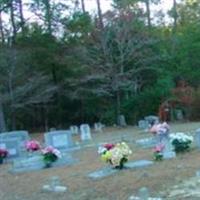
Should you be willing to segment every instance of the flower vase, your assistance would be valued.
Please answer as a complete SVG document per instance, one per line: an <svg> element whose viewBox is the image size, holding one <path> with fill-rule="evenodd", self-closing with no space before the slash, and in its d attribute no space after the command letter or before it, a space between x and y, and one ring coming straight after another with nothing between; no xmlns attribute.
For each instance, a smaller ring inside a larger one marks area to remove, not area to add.
<svg viewBox="0 0 200 200"><path fill-rule="evenodd" d="M124 158L121 159L119 165L115 166L115 169L117 169L121 170L125 168L124 164L128 161L128 159L124 157Z"/></svg>
<svg viewBox="0 0 200 200"><path fill-rule="evenodd" d="M0 158L0 164L3 164L3 158Z"/></svg>

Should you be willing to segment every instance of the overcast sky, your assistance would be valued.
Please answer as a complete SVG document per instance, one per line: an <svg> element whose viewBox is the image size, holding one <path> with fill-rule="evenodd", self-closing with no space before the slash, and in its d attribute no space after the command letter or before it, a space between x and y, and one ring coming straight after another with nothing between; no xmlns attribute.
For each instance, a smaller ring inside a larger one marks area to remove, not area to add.
<svg viewBox="0 0 200 200"><path fill-rule="evenodd" d="M153 9L159 9L168 10L172 7L173 3L173 0L161 0L162 2L161 4L157 6L153 6ZM89 12L89 10L92 11L96 10L96 0L85 0L86 8ZM111 4L112 0L101 0L102 10L105 11L111 8Z"/></svg>
<svg viewBox="0 0 200 200"><path fill-rule="evenodd" d="M162 10L164 14L165 14L166 14L168 10L172 8L173 4L173 0L161 0L161 2L160 4L156 6L157 5L151 5L151 14L152 14L151 18L152 18L155 23L157 23L158 22L154 21L156 18L154 18L154 16L156 13L156 11ZM96 14L97 13L97 9L96 0L85 0L85 3L86 11L88 11L92 14ZM102 11L105 12L113 7L111 5L112 1L113 0L101 0ZM34 17L34 15L28 11L26 7L24 7L25 13L25 17L32 21L32 20ZM165 22L169 22L170 21L168 16L166 15L165 15L164 20ZM53 1L60 2L66 2L66 0L55 0ZM23 0L24 3L26 3L30 2L30 0ZM8 21L9 17L10 16L6 16L4 17L8 19L5 21ZM180 0L176 0L178 1Z"/></svg>

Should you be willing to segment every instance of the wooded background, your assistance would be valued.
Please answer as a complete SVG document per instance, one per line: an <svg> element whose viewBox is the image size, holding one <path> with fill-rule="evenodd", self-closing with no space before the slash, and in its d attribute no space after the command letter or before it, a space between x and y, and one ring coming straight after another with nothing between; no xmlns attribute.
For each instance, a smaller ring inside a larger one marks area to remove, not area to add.
<svg viewBox="0 0 200 200"><path fill-rule="evenodd" d="M0 131L16 129L43 130L49 127L65 128L72 124L89 123L100 121L106 124L115 124L118 114L124 114L129 124L134 124L139 119L149 114L157 114L159 105L171 95L171 89L175 86L174 79L179 76L184 78L195 90L195 96L196 100L193 109L195 120L200 118L200 92L199 88L200 78L200 0L182 0L178 3L174 0L168 0L173 2L173 6L167 14L169 21L164 21L164 14L160 12L154 13L150 7L154 4L160 4L160 0L113 0L113 8L103 14L101 8L101 0L95 0L97 5L97 15L92 15L85 11L86 0L70 0L63 3L50 0L31 0L27 3L22 0L0 0ZM24 14L28 11L29 15Z"/></svg>

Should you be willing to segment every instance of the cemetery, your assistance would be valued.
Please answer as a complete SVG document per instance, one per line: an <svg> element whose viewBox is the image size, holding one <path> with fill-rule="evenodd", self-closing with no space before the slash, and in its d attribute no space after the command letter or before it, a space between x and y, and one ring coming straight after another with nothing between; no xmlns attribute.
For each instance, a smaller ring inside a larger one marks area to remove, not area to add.
<svg viewBox="0 0 200 200"><path fill-rule="evenodd" d="M155 127L146 132L144 127L135 126L117 127L104 127L101 133L97 133L96 129L84 124L83 127L86 127L86 132L74 134L67 130L55 130L45 133L28 134L25 148L20 147L17 131L14 144L10 138L4 138L0 140L1 148L8 147L8 155L0 166L0 199L7 200L13 200L18 199L23 200L48 199L52 200L56 198L60 199L81 200L112 200L157 199L181 200L188 199L196 199L200 198L200 194L197 188L200 183L199 173L200 169L199 161L200 149L200 134L199 129L200 123L170 123L165 130L167 134L168 130L173 139L183 137L188 138L192 140L190 149L179 153L180 148L175 152L170 146L167 137L157 137L153 131L155 131ZM123 148L127 150L123 155L127 155L128 161L124 163L123 168L119 169L102 158L108 153L116 148ZM62 156L57 159L52 165L46 167L42 154L37 150L43 146L45 152L45 147L51 146L58 150ZM160 153L161 149L155 145L165 145L165 150L163 150L162 159L157 159L154 153ZM107 153L101 154L105 146L107 149ZM161 131L163 126L159 126L157 130ZM28 151L32 148L37 151ZM150 141L151 145L147 142Z"/></svg>
<svg viewBox="0 0 200 200"><path fill-rule="evenodd" d="M200 200L200 61L200 0L0 0L0 200Z"/></svg>

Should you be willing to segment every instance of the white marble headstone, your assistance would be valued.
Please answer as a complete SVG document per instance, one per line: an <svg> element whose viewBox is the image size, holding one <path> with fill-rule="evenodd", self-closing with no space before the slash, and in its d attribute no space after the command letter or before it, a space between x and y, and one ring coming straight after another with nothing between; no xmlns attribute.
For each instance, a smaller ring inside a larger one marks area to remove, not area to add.
<svg viewBox="0 0 200 200"><path fill-rule="evenodd" d="M173 151L173 147L170 141L169 137L165 137L163 138L161 143L164 145L163 156L164 159L170 159L176 157L176 154L174 150Z"/></svg>
<svg viewBox="0 0 200 200"><path fill-rule="evenodd" d="M98 123L94 123L94 130L97 132L102 132L103 125L99 122Z"/></svg>
<svg viewBox="0 0 200 200"><path fill-rule="evenodd" d="M80 126L81 136L81 140L84 141L91 140L92 139L91 134L90 126L87 124L83 124Z"/></svg>
<svg viewBox="0 0 200 200"><path fill-rule="evenodd" d="M78 126L70 126L70 130L72 134L78 134L79 133L79 129Z"/></svg>

